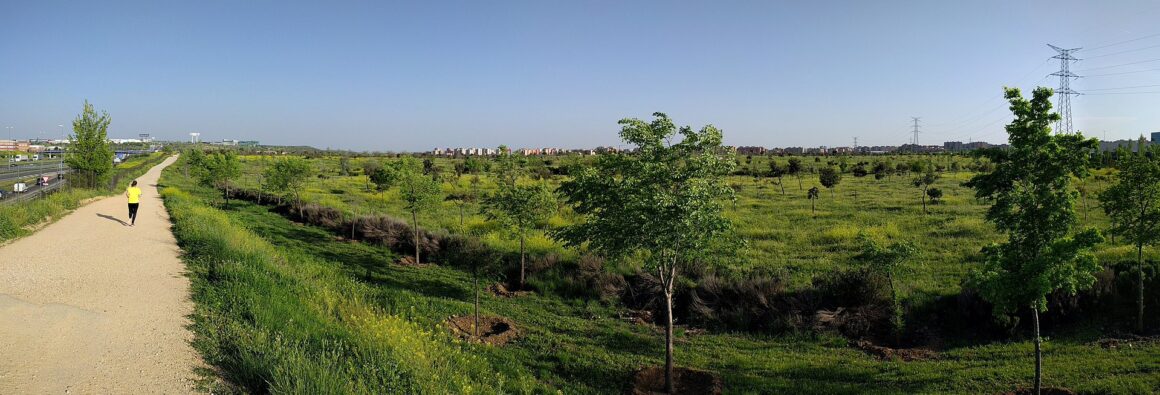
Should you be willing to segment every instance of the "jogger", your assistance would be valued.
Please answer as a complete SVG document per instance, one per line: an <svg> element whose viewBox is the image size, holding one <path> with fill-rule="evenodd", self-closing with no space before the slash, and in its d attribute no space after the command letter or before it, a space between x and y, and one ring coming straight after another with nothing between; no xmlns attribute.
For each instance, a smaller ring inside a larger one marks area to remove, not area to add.
<svg viewBox="0 0 1160 395"><path fill-rule="evenodd" d="M139 206L140 198L142 191L137 186L137 182L135 179L126 191L126 195L128 199L129 218L130 220L129 226L134 226Z"/></svg>

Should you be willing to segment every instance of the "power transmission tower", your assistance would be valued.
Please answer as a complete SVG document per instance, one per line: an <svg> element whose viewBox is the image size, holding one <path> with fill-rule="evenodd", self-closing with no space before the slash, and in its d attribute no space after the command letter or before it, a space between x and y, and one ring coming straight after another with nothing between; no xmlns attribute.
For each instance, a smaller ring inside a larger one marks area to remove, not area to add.
<svg viewBox="0 0 1160 395"><path fill-rule="evenodd" d="M857 143L858 137L855 136L853 139L853 147L855 152L859 151L858 150L858 141Z"/></svg>
<svg viewBox="0 0 1160 395"><path fill-rule="evenodd" d="M1060 120L1057 122L1056 133L1064 133L1069 134L1073 133L1073 129L1071 105L1071 97L1080 93L1073 91L1070 87L1070 83L1071 79L1080 77L1070 71L1070 64L1075 61L1080 60L1072 55L1075 51L1082 49L1080 48L1064 49L1050 44L1047 45L1059 53L1051 58L1060 60L1060 70L1049 75L1060 77L1059 88L1054 92L1057 96L1057 110L1060 115Z"/></svg>
<svg viewBox="0 0 1160 395"><path fill-rule="evenodd" d="M912 143L915 145L919 145L918 135L921 133L919 129L919 123L920 117L911 117L913 121L913 130L912 132L914 135Z"/></svg>

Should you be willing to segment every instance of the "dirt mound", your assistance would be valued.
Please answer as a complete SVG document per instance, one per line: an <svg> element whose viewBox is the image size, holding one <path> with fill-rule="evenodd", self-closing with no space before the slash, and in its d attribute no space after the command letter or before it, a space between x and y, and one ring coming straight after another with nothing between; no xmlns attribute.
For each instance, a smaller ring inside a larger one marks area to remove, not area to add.
<svg viewBox="0 0 1160 395"><path fill-rule="evenodd" d="M863 340L856 342L856 346L865 352L882 360L922 361L939 359L939 354L932 350L920 348L905 348L897 349L875 345L868 341Z"/></svg>
<svg viewBox="0 0 1160 395"><path fill-rule="evenodd" d="M1093 343L1105 349L1130 348L1137 346L1141 346L1149 344L1160 343L1160 336L1146 336L1130 335L1124 338L1107 338L1101 339Z"/></svg>
<svg viewBox="0 0 1160 395"><path fill-rule="evenodd" d="M627 322L639 325L649 325L654 323L654 317L652 312L648 310L628 310L619 314L620 319Z"/></svg>
<svg viewBox="0 0 1160 395"><path fill-rule="evenodd" d="M678 367L674 367L674 393L684 395L721 394L723 390L723 384L719 377L710 372ZM631 388L625 393L633 395L659 395L664 394L664 366L650 366L637 371L633 376Z"/></svg>
<svg viewBox="0 0 1160 395"><path fill-rule="evenodd" d="M498 296L507 297L517 297L529 295L532 292L528 291L510 291L507 286L502 283L497 283L488 287L487 290L492 293Z"/></svg>
<svg viewBox="0 0 1160 395"><path fill-rule="evenodd" d="M1076 393L1070 389L1054 387L1045 387L1041 388L1041 395L1075 395ZM1004 392L1000 395L1034 395L1034 388L1019 388L1014 391Z"/></svg>
<svg viewBox="0 0 1160 395"><path fill-rule="evenodd" d="M402 266L413 267L425 267L433 264L428 262L426 263L416 263L414 256L404 256L396 263Z"/></svg>
<svg viewBox="0 0 1160 395"><path fill-rule="evenodd" d="M475 316L461 316L459 317L453 317L447 321L447 325L458 336L463 339L473 341L478 341L486 344L499 346L507 343L515 339L519 336L519 332L514 323L509 319L502 317L489 317L481 316L479 319L479 335L477 338L473 329L475 322Z"/></svg>

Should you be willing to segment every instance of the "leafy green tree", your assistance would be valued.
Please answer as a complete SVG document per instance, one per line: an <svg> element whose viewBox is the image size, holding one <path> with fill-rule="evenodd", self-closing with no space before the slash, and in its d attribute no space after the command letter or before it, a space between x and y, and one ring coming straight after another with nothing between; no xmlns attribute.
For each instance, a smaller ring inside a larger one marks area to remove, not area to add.
<svg viewBox="0 0 1160 395"><path fill-rule="evenodd" d="M856 259L864 264L871 272L884 277L887 281L890 289L892 304L892 325L896 343L898 343L904 326L902 311L896 285L897 278L909 272L909 268L904 263L916 254L918 250L911 242L896 242L886 246L865 235L861 235L863 249Z"/></svg>
<svg viewBox="0 0 1160 395"><path fill-rule="evenodd" d="M384 165L379 165L371 170L368 177L378 190L383 194L398 182L401 174L400 162L390 162Z"/></svg>
<svg viewBox="0 0 1160 395"><path fill-rule="evenodd" d="M778 182L782 195L785 195L785 191L783 181L783 177L787 172L786 167L781 166L777 161L770 158L769 165L770 169L769 173L771 177L777 178Z"/></svg>
<svg viewBox="0 0 1160 395"><path fill-rule="evenodd" d="M928 213L926 202L926 198L928 194L931 185L932 185L937 181L940 176L928 168L927 171L913 180L912 182L915 187L921 188L921 199L924 213ZM941 190L940 195L941 197Z"/></svg>
<svg viewBox="0 0 1160 395"><path fill-rule="evenodd" d="M520 241L520 265L519 288L524 290L526 275L526 238L529 232L538 224L548 220L555 211L557 203L554 195L543 182L530 185L522 185L504 183L499 183L499 189L493 194L485 198L483 204L484 211L489 219L498 221L513 232Z"/></svg>
<svg viewBox="0 0 1160 395"><path fill-rule="evenodd" d="M417 160L411 157L404 157L398 162L397 185L406 209L411 213L415 250L415 264L420 264L420 229L418 219L418 213L432 208L442 200L442 194L439 183L423 172L423 167Z"/></svg>
<svg viewBox="0 0 1160 395"><path fill-rule="evenodd" d="M79 176L77 180L82 187L94 188L105 183L113 168L113 161L114 153L108 142L107 131L111 119L107 112L97 113L93 105L86 100L81 114L77 116L73 123L74 134L70 135L69 154L65 160L69 167Z"/></svg>
<svg viewBox="0 0 1160 395"><path fill-rule="evenodd" d="M287 192L292 192L296 203L300 205L300 192L305 182L313 171L310 164L306 159L295 157L284 157L276 160L264 170L264 177L267 185L271 190L284 194Z"/></svg>
<svg viewBox="0 0 1160 395"><path fill-rule="evenodd" d="M837 170L832 167L826 167L819 170L819 182L825 187L831 191L832 199L834 196L834 188L841 180L841 174Z"/></svg>
<svg viewBox="0 0 1160 395"><path fill-rule="evenodd" d="M201 162L201 166L204 171L199 172L200 182L205 185L223 189L223 196L225 201L225 205L228 206L231 193L230 187L231 181L237 178L241 175L241 165L234 151L228 150L207 155Z"/></svg>
<svg viewBox="0 0 1160 395"><path fill-rule="evenodd" d="M1142 333L1144 329L1144 271L1143 248L1147 245L1152 246L1160 242L1160 150L1152 149L1151 152L1142 152L1135 154L1125 151L1119 161L1119 171L1116 182L1100 194L1103 209L1111 219L1112 226L1110 232L1135 245L1137 252L1138 290L1136 331Z"/></svg>
<svg viewBox="0 0 1160 395"><path fill-rule="evenodd" d="M814 218L816 218L816 202L819 198L820 190L816 187L811 187L807 194L807 198L811 201L811 211Z"/></svg>
<svg viewBox="0 0 1160 395"><path fill-rule="evenodd" d="M930 202L932 205L940 203L943 193L941 189L932 187L926 191L926 195L930 197Z"/></svg>
<svg viewBox="0 0 1160 395"><path fill-rule="evenodd" d="M799 182L799 191L804 190L801 179L801 174L804 169L802 163L800 159L795 157L788 160L786 171L787 174L795 176Z"/></svg>
<svg viewBox="0 0 1160 395"><path fill-rule="evenodd" d="M1047 294L1059 290L1072 293L1091 286L1100 267L1090 250L1104 239L1095 229L1088 229L1071 234L1077 219L1074 209L1075 192L1071 186L1071 176L1082 176L1086 173L1087 157L1097 146L1096 141L1077 134L1052 135L1050 126L1060 115L1050 112L1052 90L1038 87L1030 100L1024 99L1017 88L1007 88L1005 94L1015 118L1006 128L1011 146L1007 150L992 149L976 151L976 155L988 158L995 167L995 171L975 175L965 184L976 190L976 196L994 201L985 217L1008 236L1005 242L983 248L984 261L981 268L970 273L968 283L979 289L982 297L994 304L996 312L1009 312L1022 308L1030 308L1033 320L1035 353L1035 392L1039 393L1042 381L1042 341L1039 331L1039 313L1047 309Z"/></svg>
<svg viewBox="0 0 1160 395"><path fill-rule="evenodd" d="M365 190L370 192L370 185L372 182L372 175L379 171L383 166L377 161L373 159L368 159L363 162L362 168L365 179Z"/></svg>
<svg viewBox="0 0 1160 395"><path fill-rule="evenodd" d="M645 269L654 272L661 285L665 303L666 392L673 393L673 328L672 305L674 287L681 265L694 265L713 255L713 249L732 228L732 224L723 214L722 201L733 199L732 191L725 183L725 176L733 170L734 160L721 145L723 133L711 125L697 131L687 126L678 129L667 115L658 112L651 123L636 119L622 119L620 137L637 148L632 154L602 154L591 167L580 168L558 188L580 218L576 223L551 232L554 237L573 247L586 246L611 258L637 257L643 261ZM669 140L679 134L683 139L674 144Z"/></svg>

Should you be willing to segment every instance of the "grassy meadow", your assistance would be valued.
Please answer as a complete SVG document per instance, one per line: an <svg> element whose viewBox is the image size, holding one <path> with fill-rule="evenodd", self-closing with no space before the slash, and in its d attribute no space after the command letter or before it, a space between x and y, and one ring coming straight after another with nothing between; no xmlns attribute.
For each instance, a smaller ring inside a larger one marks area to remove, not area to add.
<svg viewBox="0 0 1160 395"><path fill-rule="evenodd" d="M619 319L623 308L613 303L536 294L512 299L483 293L482 313L512 318L521 332L520 340L501 347L462 342L449 335L442 323L449 317L470 314L475 288L470 273L446 266L405 267L393 264L400 257L383 246L345 241L328 230L291 221L263 206L236 200L221 208L220 194L183 176L183 161L165 171L162 181L179 242L185 251L194 285L196 346L227 382L219 391L299 393L621 393L634 369L664 363L660 329ZM923 215L917 187L910 184L911 176L893 176L882 180L845 174L833 194L823 190L815 220L796 178L785 178L785 194L767 179L736 176L729 181L739 186L737 206L728 213L747 245L731 258L738 274L763 269L783 273L802 286L819 273L850 266L859 233L912 240L922 250L907 281L911 293L953 293L978 248L998 235L981 219L985 207L960 185L970 174L946 172L936 185L945 191L944 201ZM724 381L726 393L878 394L911 393L997 393L1029 384L1032 371L1031 342L1015 341L947 348L937 360L908 362L875 359L836 335L807 333L775 335L681 330L677 334L677 365L716 371ZM1060 334L1046 343L1045 384L1088 393L1145 394L1160 390L1160 347L1154 343L1135 347L1104 348L1092 343L1099 334L1082 331ZM358 215L385 213L405 219L396 191L367 191L364 176L339 176L338 158L311 159L318 171L301 198ZM487 222L473 202L466 205L461 223L458 201L447 200L440 209L420 215L421 226L475 234L493 247L510 251L518 247L507 234ZM256 187L263 157L245 157L242 187ZM531 242L533 254L575 255L541 235ZM442 186L447 194L471 191L470 174ZM1102 259L1118 259L1128 253L1119 246L1106 246L1099 252ZM565 209L543 225L549 227L567 223L573 217ZM494 182L480 175L479 194L494 188ZM1098 226L1106 219L1093 209L1087 221ZM817 183L815 174L802 175L804 190ZM439 160L446 175L452 164Z"/></svg>

